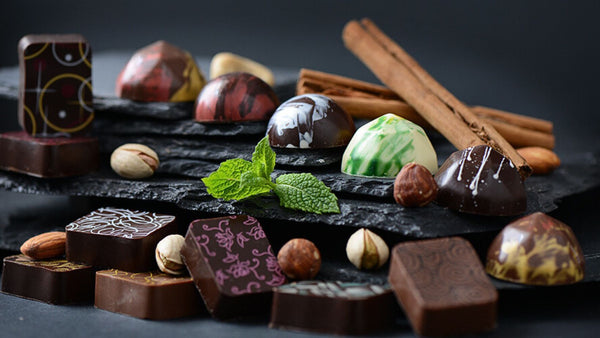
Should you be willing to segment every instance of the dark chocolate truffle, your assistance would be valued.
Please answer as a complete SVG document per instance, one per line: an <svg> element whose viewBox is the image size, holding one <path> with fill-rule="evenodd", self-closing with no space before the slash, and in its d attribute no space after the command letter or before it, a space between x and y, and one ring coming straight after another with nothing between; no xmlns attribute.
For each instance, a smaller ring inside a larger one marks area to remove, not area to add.
<svg viewBox="0 0 600 338"><path fill-rule="evenodd" d="M187 52L164 41L158 41L141 49L134 54L119 75L116 85L116 93L118 97L147 102L171 102L194 101L200 91L205 84L205 80L192 56Z"/></svg>
<svg viewBox="0 0 600 338"><path fill-rule="evenodd" d="M526 194L524 185L516 168L511 161L487 145L480 145L455 152L447 159L436 174L435 179L439 187L439 191L436 199L437 203L450 209L473 214L497 216L507 216L520 214L526 211Z"/></svg>
<svg viewBox="0 0 600 338"><path fill-rule="evenodd" d="M498 235L492 243L488 251L486 269L489 274L499 279L525 284L538 285L557 285L570 284L580 281L584 276L585 264L582 250L571 228L565 224L541 212L537 212L508 224Z"/></svg>
<svg viewBox="0 0 600 338"><path fill-rule="evenodd" d="M356 129L351 116L332 100L326 96L314 94L305 94L291 98L285 102L275 111L268 124L267 133L271 146L283 148L330 148L348 145Z"/></svg>
<svg viewBox="0 0 600 338"><path fill-rule="evenodd" d="M247 73L238 72L222 75L208 82L196 100L195 109L195 120L199 122L225 122L258 121L267 120L275 110L279 104L279 100L271 87L259 78Z"/></svg>

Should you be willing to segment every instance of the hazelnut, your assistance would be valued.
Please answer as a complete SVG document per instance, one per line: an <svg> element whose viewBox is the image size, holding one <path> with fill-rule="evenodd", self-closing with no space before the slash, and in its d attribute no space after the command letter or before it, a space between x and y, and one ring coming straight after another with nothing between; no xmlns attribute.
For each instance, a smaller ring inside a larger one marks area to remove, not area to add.
<svg viewBox="0 0 600 338"><path fill-rule="evenodd" d="M169 274L178 275L182 274L185 270L185 266L182 260L180 252L185 240L183 236L177 234L173 235L169 235L164 238L156 245L155 256L158 267L161 271Z"/></svg>
<svg viewBox="0 0 600 338"><path fill-rule="evenodd" d="M155 151L144 145L131 143L122 145L113 151L110 161L112 169L119 175L125 178L132 179L138 179L151 177L159 166L159 161L158 156Z"/></svg>
<svg viewBox="0 0 600 338"><path fill-rule="evenodd" d="M347 243L346 250L347 256L351 263L360 269L373 269L381 267L388 260L389 254L389 249L388 247L381 237L372 232L367 229L361 229L352 234Z"/></svg>
<svg viewBox="0 0 600 338"><path fill-rule="evenodd" d="M321 262L321 256L319 250L311 241L301 238L296 238L289 241L282 247L277 256L278 262L285 275L291 279L298 280L305 280L314 278L320 270Z"/></svg>
<svg viewBox="0 0 600 338"><path fill-rule="evenodd" d="M423 166L413 162L412 162L405 165L398 174L394 182L394 198L396 202L406 207L425 206L436 198L438 190L437 184L430 171Z"/></svg>

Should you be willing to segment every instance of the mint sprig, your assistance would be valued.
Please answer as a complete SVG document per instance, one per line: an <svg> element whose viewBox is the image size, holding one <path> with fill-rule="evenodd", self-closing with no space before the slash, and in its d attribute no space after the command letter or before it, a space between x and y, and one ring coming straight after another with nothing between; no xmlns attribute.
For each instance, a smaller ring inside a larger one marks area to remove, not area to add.
<svg viewBox="0 0 600 338"><path fill-rule="evenodd" d="M252 156L252 162L242 159L231 159L221 163L217 171L202 179L207 188L207 192L213 197L228 200L242 200L252 196L268 193L272 190L279 197L281 206L288 208L321 214L322 213L340 213L336 197L325 184L309 173L293 174L282 174L273 182L271 175L275 166L276 155L269 145L268 135L258 143Z"/></svg>

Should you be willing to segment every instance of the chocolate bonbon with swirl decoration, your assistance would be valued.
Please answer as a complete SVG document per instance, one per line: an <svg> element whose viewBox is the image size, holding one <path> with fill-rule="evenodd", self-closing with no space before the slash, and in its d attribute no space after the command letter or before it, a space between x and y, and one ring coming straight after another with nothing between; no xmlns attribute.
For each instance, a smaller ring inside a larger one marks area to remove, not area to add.
<svg viewBox="0 0 600 338"><path fill-rule="evenodd" d="M80 218L66 226L67 237L66 256L69 261L80 262L99 267L115 268L132 272L148 271L157 268L154 256L154 251L157 244L163 237L177 232L177 226L175 222L175 216L159 214L150 212L108 207L96 210Z"/></svg>
<svg viewBox="0 0 600 338"><path fill-rule="evenodd" d="M583 252L571 228L562 222L543 213L537 212L509 223L498 235L490 245L487 256L486 271L496 278L517 283L533 285L562 285L576 283L584 278L585 264Z"/></svg>
<svg viewBox="0 0 600 338"><path fill-rule="evenodd" d="M281 285L286 281L268 240L259 222L254 217L243 215L196 220L191 223L185 237L185 243L181 251L184 262L198 289L211 315L218 319L226 319L248 315L259 315L268 313L271 304L272 294L272 288Z"/></svg>
<svg viewBox="0 0 600 338"><path fill-rule="evenodd" d="M420 335L458 335L474 333L492 329L496 322L496 308L498 295L496 290L489 280L475 251L469 242L459 237L446 238L400 243L393 248L388 279L398 300L401 304L416 333Z"/></svg>

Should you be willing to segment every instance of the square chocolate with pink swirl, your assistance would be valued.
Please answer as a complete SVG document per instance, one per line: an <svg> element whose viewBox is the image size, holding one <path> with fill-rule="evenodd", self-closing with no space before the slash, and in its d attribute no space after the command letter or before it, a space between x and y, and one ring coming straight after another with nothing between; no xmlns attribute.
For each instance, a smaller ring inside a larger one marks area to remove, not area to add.
<svg viewBox="0 0 600 338"><path fill-rule="evenodd" d="M272 289L286 282L270 244L260 224L255 218L245 215L235 215L226 217L194 220L189 226L182 251L182 257L209 311L213 317L220 319L226 319L251 315L267 314L270 308L272 297Z"/></svg>

